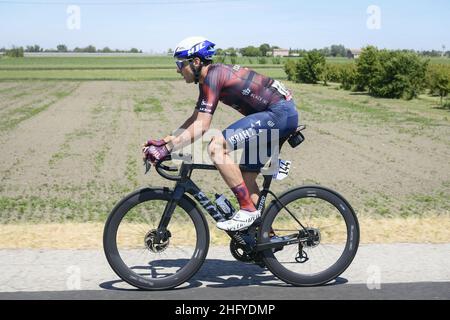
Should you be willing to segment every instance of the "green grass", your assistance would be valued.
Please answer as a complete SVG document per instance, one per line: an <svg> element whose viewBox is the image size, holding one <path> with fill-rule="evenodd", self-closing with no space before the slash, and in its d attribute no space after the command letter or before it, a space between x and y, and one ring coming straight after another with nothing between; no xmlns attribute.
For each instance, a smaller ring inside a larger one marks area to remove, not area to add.
<svg viewBox="0 0 450 320"><path fill-rule="evenodd" d="M4 131L8 131L14 128L19 124L24 121L40 113L45 110L50 106L57 101L51 101L51 102L36 106L33 102L33 104L17 108L14 109L6 113L0 120L0 132Z"/></svg>
<svg viewBox="0 0 450 320"><path fill-rule="evenodd" d="M19 59L5 58L0 58L0 69L22 69L58 69L62 68L75 69L112 68L123 68L121 69L133 68L158 67L165 66L175 68L174 60L170 57L161 56L135 57L129 56L127 57L27 57Z"/></svg>
<svg viewBox="0 0 450 320"><path fill-rule="evenodd" d="M20 93L13 95L12 98L15 99L23 97L29 94L28 92L20 92Z"/></svg>
<svg viewBox="0 0 450 320"><path fill-rule="evenodd" d="M54 167L55 164L61 160L65 158L69 155L70 147L69 143L66 140L66 142L62 144L59 148L58 152L54 153L50 159L49 161L49 165L50 167Z"/></svg>
<svg viewBox="0 0 450 320"><path fill-rule="evenodd" d="M180 75L176 73L176 68L172 58L164 56L153 56L149 57L27 57L19 59L3 58L0 59L0 80L113 80L176 80L181 79ZM249 58L238 58L236 62L244 66L249 66L257 71L272 77L286 79L282 64L249 64Z"/></svg>
<svg viewBox="0 0 450 320"><path fill-rule="evenodd" d="M125 175L127 179L131 186L136 187L138 186L137 174L138 170L138 157L134 151L136 149L134 144L129 144L128 147L129 152L128 153L126 165L126 170Z"/></svg>
<svg viewBox="0 0 450 320"><path fill-rule="evenodd" d="M143 100L138 100L134 106L134 112L139 114L140 113L144 112L149 113L160 113L164 110L163 109L162 105L159 99L152 97L150 97Z"/></svg>
<svg viewBox="0 0 450 320"><path fill-rule="evenodd" d="M40 197L31 195L14 197L0 196L0 223L4 224L11 223L19 223L24 222L28 223L59 222L64 222L73 221L82 222L91 221L104 222L110 209L113 207L115 201L101 201L92 199L80 201L70 198L46 197Z"/></svg>
<svg viewBox="0 0 450 320"><path fill-rule="evenodd" d="M446 133L449 123L450 116L447 110L436 108L436 100L428 99L415 99L410 101L394 99L384 99L372 97L366 94L356 94L341 90L337 91L330 87L324 87L320 85L308 85L289 82L287 85L293 92L297 107L304 122L312 121L321 122L339 122L354 123L364 127L371 126L388 126L405 137L409 136L410 138L422 136L450 146L450 142ZM318 133L325 134L323 131Z"/></svg>
<svg viewBox="0 0 450 320"><path fill-rule="evenodd" d="M54 98L47 102L45 99L39 99L26 104L19 107L8 110L4 113L0 119L0 132L4 131L8 131L14 128L22 122L31 118L46 110L52 105L58 101L70 95L79 85L71 85L67 90L50 93L47 95ZM19 92L12 98L18 98L30 94L30 90L27 90L25 86L24 88L20 89L25 91ZM35 89L31 91L38 90L46 90L44 89Z"/></svg>
<svg viewBox="0 0 450 320"><path fill-rule="evenodd" d="M0 70L0 80L57 80L78 81L101 80L118 80L129 81L152 80L178 80L182 79L181 75L177 74L175 68L162 68L158 69L109 69L105 70L93 69L79 70L81 69L71 70ZM256 71L271 77L279 79L286 79L287 77L284 71L281 67L277 68L263 68L256 66L252 68Z"/></svg>
<svg viewBox="0 0 450 320"><path fill-rule="evenodd" d="M58 151L52 155L52 156L49 161L49 166L52 167L58 162L69 156L74 154L70 154L70 146L72 142L78 139L86 137L91 138L95 136L93 132L89 130L85 129L78 129L73 132L66 134L64 143L60 146Z"/></svg>
<svg viewBox="0 0 450 320"><path fill-rule="evenodd" d="M187 100L177 101L173 103L174 110L178 111L185 110L186 107L191 107L195 106L197 101L193 99L185 99Z"/></svg>
<svg viewBox="0 0 450 320"><path fill-rule="evenodd" d="M70 95L71 93L72 92L64 91L59 91L51 94L58 99L58 100L66 97Z"/></svg>
<svg viewBox="0 0 450 320"><path fill-rule="evenodd" d="M0 70L0 80L59 80L78 81L101 80L178 80L181 78L174 69L157 69L153 70L139 69L135 70L131 69L115 70L102 70L94 69L80 70L75 70L5 70L7 71Z"/></svg>
<svg viewBox="0 0 450 320"><path fill-rule="evenodd" d="M107 154L110 150L112 148L108 145L107 144L104 148L99 151L95 153L94 158L95 163L95 167L98 171L103 165Z"/></svg>

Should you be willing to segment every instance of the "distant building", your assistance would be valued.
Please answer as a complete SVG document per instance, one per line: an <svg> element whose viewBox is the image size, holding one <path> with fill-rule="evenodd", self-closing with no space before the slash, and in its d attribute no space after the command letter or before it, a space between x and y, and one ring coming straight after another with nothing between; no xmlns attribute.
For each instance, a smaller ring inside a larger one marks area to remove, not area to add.
<svg viewBox="0 0 450 320"><path fill-rule="evenodd" d="M358 59L362 51L361 49L351 49L347 51L347 57L350 59Z"/></svg>
<svg viewBox="0 0 450 320"><path fill-rule="evenodd" d="M289 49L273 49L273 57L285 57L289 56Z"/></svg>

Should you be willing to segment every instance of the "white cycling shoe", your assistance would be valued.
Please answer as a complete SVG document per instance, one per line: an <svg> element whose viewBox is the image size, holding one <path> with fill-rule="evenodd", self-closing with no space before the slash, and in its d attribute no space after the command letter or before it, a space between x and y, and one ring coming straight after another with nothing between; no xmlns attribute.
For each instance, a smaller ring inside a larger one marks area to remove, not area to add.
<svg viewBox="0 0 450 320"><path fill-rule="evenodd" d="M252 225L254 221L260 217L261 213L259 210L251 212L244 210L240 210L235 213L231 219L221 222L217 222L217 228L226 231L237 231L245 229Z"/></svg>

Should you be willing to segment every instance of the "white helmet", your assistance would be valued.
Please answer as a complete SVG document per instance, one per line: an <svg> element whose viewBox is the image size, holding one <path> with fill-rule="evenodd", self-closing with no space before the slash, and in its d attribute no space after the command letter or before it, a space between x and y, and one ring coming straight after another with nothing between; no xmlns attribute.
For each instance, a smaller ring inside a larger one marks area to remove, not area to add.
<svg viewBox="0 0 450 320"><path fill-rule="evenodd" d="M197 57L201 59L202 61L207 60L212 60L213 55L216 53L214 48L215 44L208 40L204 37L198 36L189 37L181 41L176 47L174 51L173 57L180 60L184 60L193 58Z"/></svg>

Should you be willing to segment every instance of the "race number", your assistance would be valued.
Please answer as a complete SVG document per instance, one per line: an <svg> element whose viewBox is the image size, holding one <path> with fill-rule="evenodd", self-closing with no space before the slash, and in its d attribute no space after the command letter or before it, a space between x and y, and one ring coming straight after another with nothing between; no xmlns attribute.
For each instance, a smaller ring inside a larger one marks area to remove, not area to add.
<svg viewBox="0 0 450 320"><path fill-rule="evenodd" d="M291 98L291 93L280 81L276 80L275 79L271 86L275 88L278 92L286 98L286 100L290 100Z"/></svg>
<svg viewBox="0 0 450 320"><path fill-rule="evenodd" d="M288 175L290 169L291 163L291 161L290 161L279 159L278 168L278 170L273 174L273 178L276 180L281 180L285 179Z"/></svg>

